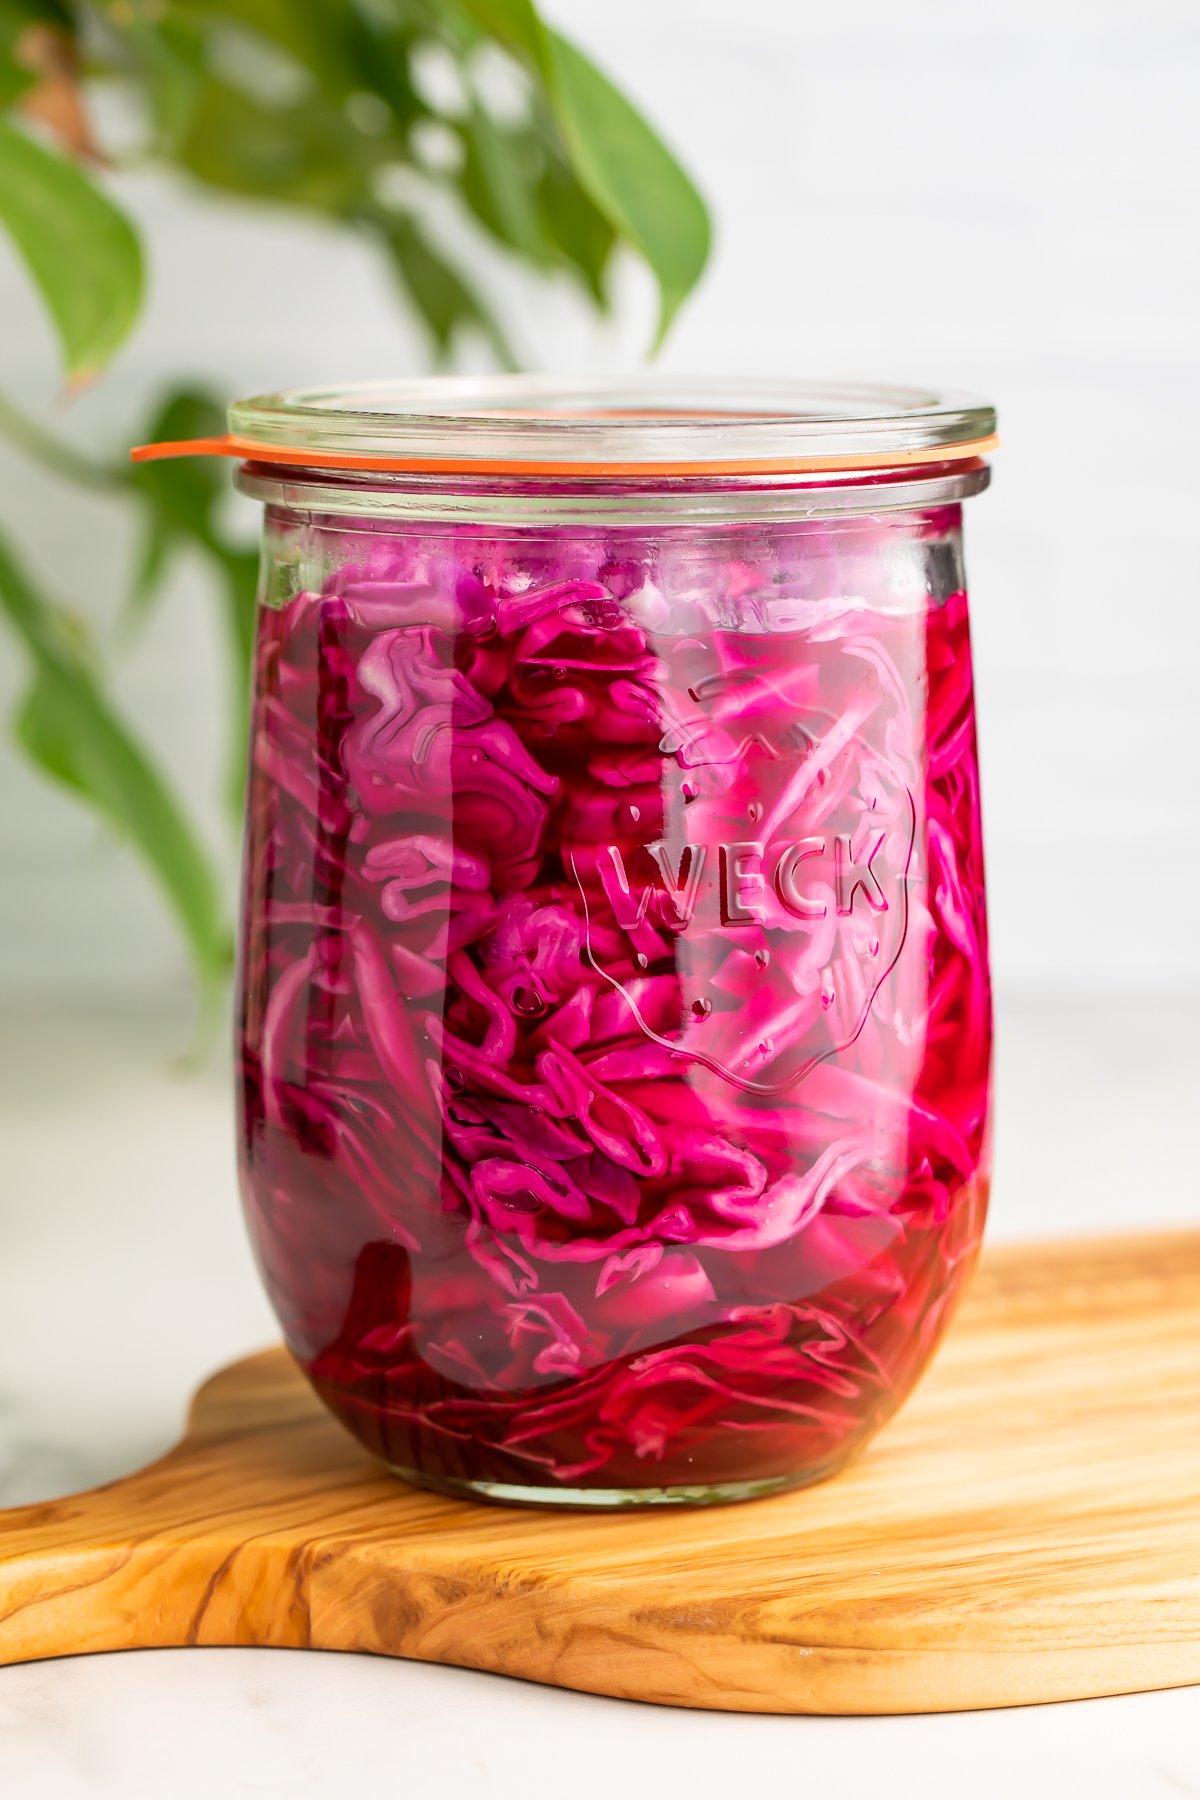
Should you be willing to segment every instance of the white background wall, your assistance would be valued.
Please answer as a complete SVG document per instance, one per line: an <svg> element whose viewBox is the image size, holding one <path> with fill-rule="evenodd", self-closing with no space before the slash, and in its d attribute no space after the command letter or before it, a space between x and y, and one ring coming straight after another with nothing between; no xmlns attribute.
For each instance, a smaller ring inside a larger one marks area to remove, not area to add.
<svg viewBox="0 0 1200 1800"><path fill-rule="evenodd" d="M1002 993L1041 1000L1182 998L1200 992L1200 631L1196 568L1200 317L1200 16L1191 0L1009 0L1000 8L933 0L857 0L835 6L793 0L548 0L546 9L644 104L699 177L718 218L719 252L664 354L670 369L888 378L969 387L999 402L1004 440L992 493L970 505L968 550L974 597L996 965ZM232 394L288 383L414 371L424 352L372 253L343 237L129 176L120 191L146 227L153 281L143 328L102 385L72 409L72 430L98 448L124 440L161 380L189 372ZM0 994L23 1000L167 988L184 966L175 935L139 869L3 747L0 756ZM181 568L174 592L123 673L123 693L213 836L219 836L220 648L213 607L195 570ZM0 517L18 527L41 575L88 613L112 616L128 565L130 520L3 456ZM483 278L506 295L517 343L531 365L619 367L635 362L648 336L653 300L639 270L624 271L620 322L595 326L565 290L539 291L495 260ZM0 252L0 386L31 408L51 405L57 383L54 348L18 267ZM20 688L20 665L0 642L0 707Z"/></svg>

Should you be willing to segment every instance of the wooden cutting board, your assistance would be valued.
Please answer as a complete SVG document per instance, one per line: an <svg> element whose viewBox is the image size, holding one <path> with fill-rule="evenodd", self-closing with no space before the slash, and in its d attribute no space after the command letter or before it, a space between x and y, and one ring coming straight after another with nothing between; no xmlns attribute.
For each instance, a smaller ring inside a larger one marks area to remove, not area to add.
<svg viewBox="0 0 1200 1800"><path fill-rule="evenodd" d="M93 1493L0 1513L0 1662L143 1646L264 1645L367 1651L502 1672L561 1686L664 1703L742 1711L890 1713L1018 1704L1200 1683L1200 1232L992 1251L985 1255L961 1314L919 1393L855 1465L821 1486L735 1507L640 1514L561 1514L480 1506L416 1491L380 1471L322 1412L280 1349L226 1368L200 1390L183 1443L148 1469Z"/></svg>

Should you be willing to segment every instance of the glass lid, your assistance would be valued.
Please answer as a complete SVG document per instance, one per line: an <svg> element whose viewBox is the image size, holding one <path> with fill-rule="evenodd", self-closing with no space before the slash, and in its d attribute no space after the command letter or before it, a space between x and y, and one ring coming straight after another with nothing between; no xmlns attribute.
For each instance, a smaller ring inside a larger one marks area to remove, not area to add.
<svg viewBox="0 0 1200 1800"><path fill-rule="evenodd" d="M926 389L766 380L717 380L651 375L609 380L505 375L419 379L339 387L294 389L237 402L229 408L230 438L211 443L246 459L311 467L592 477L825 472L939 464L976 458L996 447L994 408L976 398Z"/></svg>

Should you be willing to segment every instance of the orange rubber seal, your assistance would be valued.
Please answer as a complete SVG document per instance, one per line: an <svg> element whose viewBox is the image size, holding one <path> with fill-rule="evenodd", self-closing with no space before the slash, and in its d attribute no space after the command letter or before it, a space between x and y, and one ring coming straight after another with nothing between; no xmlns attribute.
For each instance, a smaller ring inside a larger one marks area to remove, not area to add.
<svg viewBox="0 0 1200 1800"><path fill-rule="evenodd" d="M507 460L378 455L271 445L231 435L139 445L130 451L135 463L191 456L223 456L256 463L323 470L349 470L414 474L564 477L603 479L809 474L831 474L847 471L885 471L894 468L977 460L999 447L997 433L981 438L926 448L894 451L882 458L878 453L738 461L634 462L588 462Z"/></svg>

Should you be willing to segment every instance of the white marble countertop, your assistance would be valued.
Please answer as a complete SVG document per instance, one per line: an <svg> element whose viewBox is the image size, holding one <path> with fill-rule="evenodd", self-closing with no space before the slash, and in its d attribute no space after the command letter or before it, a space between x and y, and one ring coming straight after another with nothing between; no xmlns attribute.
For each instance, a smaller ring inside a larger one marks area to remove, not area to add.
<svg viewBox="0 0 1200 1800"><path fill-rule="evenodd" d="M635 1800L683 1788L693 1800L746 1788L862 1795L1058 1796L1200 1796L1200 1689L1001 1712L894 1719L790 1719L691 1713L558 1692L471 1672L345 1656L271 1651L175 1650L42 1663L0 1671L0 1795L19 1800L335 1797L379 1786L499 1800L549 1793ZM243 1239L233 1188L227 1084L216 1072L181 1078L168 1063L179 1029L166 1019L8 1017L0 1027L3 1150L0 1177L0 1505L52 1496L116 1476L160 1452L175 1437L189 1392L209 1370L276 1335ZM1191 1136L1200 1086L1200 1031L1194 1009L1008 1010L1000 1030L994 1239L1200 1222L1200 1193Z"/></svg>

